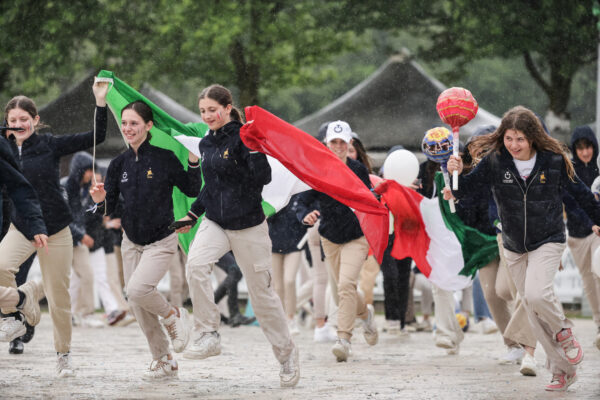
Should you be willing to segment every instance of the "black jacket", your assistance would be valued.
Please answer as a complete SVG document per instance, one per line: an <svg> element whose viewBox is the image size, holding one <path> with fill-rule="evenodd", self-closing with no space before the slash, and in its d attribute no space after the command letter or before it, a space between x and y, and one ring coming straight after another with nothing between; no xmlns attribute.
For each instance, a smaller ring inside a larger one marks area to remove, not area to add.
<svg viewBox="0 0 600 400"><path fill-rule="evenodd" d="M363 236L362 229L356 216L350 208L325 194L314 190L310 190L299 194L296 216L301 223L306 215L316 209L319 209L321 216L321 221L319 227L319 234L334 243L339 244L346 243L359 238ZM364 183L370 189L371 185L368 172L365 166L359 162L348 158L346 164Z"/></svg>
<svg viewBox="0 0 600 400"><path fill-rule="evenodd" d="M290 200L287 206L282 209L277 213L267 219L269 229L269 233L272 243L272 252L285 254L299 251L297 245L307 232L307 226L298 221L296 214L299 194L295 194Z"/></svg>
<svg viewBox="0 0 600 400"><path fill-rule="evenodd" d="M88 132L69 135L54 136L50 134L33 134L23 142L21 156L13 135L8 136L12 152L19 162L24 175L34 188L39 198L44 219L49 235L53 235L68 226L72 220L70 209L63 195L59 180L59 163L61 157L92 147L94 143L94 130ZM102 143L106 138L107 107L96 107L95 125L96 129L96 144ZM13 214L12 221L19 231L25 232L27 223L22 216Z"/></svg>
<svg viewBox="0 0 600 400"><path fill-rule="evenodd" d="M0 189L4 189L6 195L12 202L17 214L25 222L21 231L27 239L32 240L36 234L48 234L43 220L41 208L35 190L19 170L17 162L13 156L8 143L6 139L0 137ZM9 217L3 215L2 195L0 198L0 225L2 225L3 219Z"/></svg>
<svg viewBox="0 0 600 400"><path fill-rule="evenodd" d="M185 171L179 160L171 151L152 146L148 139L138 147L137 154L130 148L111 161L108 168L105 182L106 198L106 214L110 215L117 209L120 193L123 198L123 213L121 217L121 223L124 230L130 240L139 245L146 245L161 240L173 232L167 228L174 221L172 195L173 188L177 186L187 197L195 197L200 190L201 174L198 164L189 165L188 171Z"/></svg>
<svg viewBox="0 0 600 400"><path fill-rule="evenodd" d="M598 155L598 144L595 134L589 126L579 126L574 131L571 140L571 148L573 165L578 176L586 186L590 187L595 179L599 174L598 167L596 163ZM571 196L567 195L564 200L567 217L567 228L570 237L582 238L592 234L592 227L594 224L585 212L574 200ZM586 164L577 157L575 146L575 142L583 137L592 143L593 149L593 156L591 161Z"/></svg>
<svg viewBox="0 0 600 400"><path fill-rule="evenodd" d="M250 151L241 140L239 132L242 125L239 121L231 121L216 131L210 130L201 141L199 145L204 185L196 201L192 204L189 216L196 219L206 212L206 217L220 226L224 229L237 230L249 228L257 225L264 221L265 217L262 205L262 187L271 181L271 169L265 155L258 152Z"/></svg>
<svg viewBox="0 0 600 400"><path fill-rule="evenodd" d="M78 152L73 157L70 163L69 175L65 181L61 180L64 187L73 220L70 224L70 227L73 238L74 245L78 244L86 233L85 222L86 214L83 202L89 198L89 183L81 186L81 181L86 170L93 169L93 160L91 155L85 152Z"/></svg>
<svg viewBox="0 0 600 400"><path fill-rule="evenodd" d="M491 189L498 211L502 225L502 232L504 248L517 253L523 253L534 250L546 243L555 242L563 243L565 239L565 229L563 220L562 205L563 192L567 191L595 221L600 222L600 206L595 202L589 189L576 176L574 182L569 179L562 156L549 152L538 152L534 168L527 181L523 182L508 151L503 147L499 154L493 153L485 157L470 174L459 177L459 190L454 193L459 200L472 191L485 191Z"/></svg>

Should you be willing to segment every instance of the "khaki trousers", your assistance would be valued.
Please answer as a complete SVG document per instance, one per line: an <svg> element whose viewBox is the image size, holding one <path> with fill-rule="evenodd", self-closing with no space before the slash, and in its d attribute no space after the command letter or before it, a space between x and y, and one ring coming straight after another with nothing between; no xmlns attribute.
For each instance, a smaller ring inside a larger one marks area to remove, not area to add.
<svg viewBox="0 0 600 400"><path fill-rule="evenodd" d="M380 271L380 266L373 255L367 257L366 261L364 262L360 272L360 281L359 286L364 295L364 299L367 304L373 304L373 294L376 278Z"/></svg>
<svg viewBox="0 0 600 400"><path fill-rule="evenodd" d="M184 302L187 298L188 292L188 287L185 275L185 267L187 259L187 255L179 246L172 260L169 268L170 280L170 289L169 300L172 305L176 307L182 307Z"/></svg>
<svg viewBox="0 0 600 400"><path fill-rule="evenodd" d="M0 286L16 287L15 275L18 271L19 266L32 254L37 251L37 256L39 260L43 284L54 328L54 342L55 350L60 353L66 353L70 351L72 329L71 308L69 290L70 276L73 254L73 242L70 228L66 227L48 238L48 252L44 249L36 249L30 241L12 225L0 244ZM11 313L17 310L13 307L2 308L2 313Z"/></svg>
<svg viewBox="0 0 600 400"><path fill-rule="evenodd" d="M71 309L73 314L84 316L94 313L95 309L94 304L94 271L90 262L90 252L88 247L80 243L78 246L73 247L73 264L72 262L73 275L71 279L69 291L72 299Z"/></svg>
<svg viewBox="0 0 600 400"><path fill-rule="evenodd" d="M153 359L157 360L169 353L169 342L158 317L166 317L172 308L165 298L157 289L157 285L166 274L170 263L177 249L178 238L176 232L160 240L144 246L131 242L124 232L121 248L123 263L124 276L128 301L131 309L147 339Z"/></svg>
<svg viewBox="0 0 600 400"><path fill-rule="evenodd" d="M115 252L109 254L105 254L106 262L106 271L108 283L111 291L116 300L118 305L118 309L122 311L129 311L129 306L123 295L123 289L120 282L118 266L117 265L117 257ZM119 249L120 252L120 246Z"/></svg>
<svg viewBox="0 0 600 400"><path fill-rule="evenodd" d="M0 307L5 308L9 308L16 307L19 301L19 295L17 289L12 287L8 287L0 286Z"/></svg>
<svg viewBox="0 0 600 400"><path fill-rule="evenodd" d="M565 317L562 307L554 292L554 278L559 266L561 257L565 247L565 243L547 243L533 251L521 254L504 249L504 253L507 264L515 283L518 292L522 298L523 305L529 318L534 335L544 348L547 356L546 367L554 374L566 373L572 375L577 368L568 362L561 346L557 343L556 334L565 328L571 328L573 325L571 321Z"/></svg>
<svg viewBox="0 0 600 400"><path fill-rule="evenodd" d="M333 273L334 279L337 284L339 303L339 307L337 319L338 331L338 337L342 339L350 340L356 317L363 319L367 318L368 314L367 305L362 297L357 291L357 285L360 272L363 264L367 257L369 248L366 238L363 236L359 238L343 244L336 244L322 237L321 238L324 253Z"/></svg>
<svg viewBox="0 0 600 400"><path fill-rule="evenodd" d="M600 327L600 277L592 272L591 265L592 256L594 252L600 245L600 237L593 233L584 238L568 237L568 245L571 250L571 253L581 275L584 292L587 298L591 308L595 324Z"/></svg>
<svg viewBox="0 0 600 400"><path fill-rule="evenodd" d="M277 253L272 253L273 286L283 305L286 314L290 319L295 315L297 299L296 290L296 277L298 273L302 253L299 251L285 254Z"/></svg>
<svg viewBox="0 0 600 400"><path fill-rule="evenodd" d="M271 282L272 271L271 266L271 242L266 221L256 226L240 230L226 230L207 218L203 218L188 252L187 275L194 311L195 331L199 333L218 331L220 324L220 313L214 302L214 294L210 275L216 262L228 251L232 251L246 281L249 296L257 319L267 339L271 344L275 356L280 363L286 362L295 346L291 338L281 301L273 289Z"/></svg>
<svg viewBox="0 0 600 400"><path fill-rule="evenodd" d="M464 340L464 334L458 323L455 313L455 300L453 291L444 290L432 284L432 289L435 308L435 319L436 329L434 335L435 338L442 337L447 337L457 346Z"/></svg>

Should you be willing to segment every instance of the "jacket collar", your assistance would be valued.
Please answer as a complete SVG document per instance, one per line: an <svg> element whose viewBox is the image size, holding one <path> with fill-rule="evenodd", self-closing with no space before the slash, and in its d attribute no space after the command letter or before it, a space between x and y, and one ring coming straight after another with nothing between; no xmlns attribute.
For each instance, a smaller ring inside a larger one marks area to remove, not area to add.
<svg viewBox="0 0 600 400"><path fill-rule="evenodd" d="M231 121L226 124L220 128L215 131L210 130L209 135L216 138L223 137L229 137L233 135L239 134L240 129L243 124L238 121Z"/></svg>
<svg viewBox="0 0 600 400"><path fill-rule="evenodd" d="M546 151L536 151L536 161L533 169L527 181L529 181L532 177L536 175L539 170L545 169L549 161L554 153ZM499 159L503 167L511 169L515 176L519 176L518 171L512 157L506 148L503 145L500 151Z"/></svg>
<svg viewBox="0 0 600 400"><path fill-rule="evenodd" d="M149 135L146 140L141 144L137 151L138 156L143 154L149 150L151 146L150 141L151 139ZM136 154L131 146L129 146L129 150L128 150L135 158Z"/></svg>
<svg viewBox="0 0 600 400"><path fill-rule="evenodd" d="M35 131L32 135L23 142L23 147L25 148L30 146L38 142L39 140L39 135L37 131ZM16 146L17 146L16 142L16 138L14 134L10 134L7 139Z"/></svg>

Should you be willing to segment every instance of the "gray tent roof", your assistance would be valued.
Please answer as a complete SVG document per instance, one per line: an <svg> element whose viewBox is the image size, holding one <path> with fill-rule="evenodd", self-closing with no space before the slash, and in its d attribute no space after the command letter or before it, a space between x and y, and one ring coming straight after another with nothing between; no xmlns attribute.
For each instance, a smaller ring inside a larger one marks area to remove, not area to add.
<svg viewBox="0 0 600 400"><path fill-rule="evenodd" d="M348 92L324 108L294 123L299 128L315 136L320 125L327 121L342 120L347 121L360 138L367 149L386 149L399 144L411 149L419 149L425 132L432 127L443 125L436 111L436 104L439 94L447 88L440 82L426 74L422 67L407 55L398 55L392 57L373 74ZM499 118L484 110L480 107L477 116L460 130L461 137L468 138L479 125L497 125L501 122Z"/></svg>
<svg viewBox="0 0 600 400"><path fill-rule="evenodd" d="M69 90L51 102L39 109L41 121L50 126L48 130L57 135L89 131L93 128L95 101L92 90L95 73L91 74ZM151 101L175 118L184 123L193 122L201 122L201 116L189 110L166 95L145 83L140 92ZM108 121L107 140L96 148L98 158L113 158L125 150L126 146L114 117L109 111Z"/></svg>

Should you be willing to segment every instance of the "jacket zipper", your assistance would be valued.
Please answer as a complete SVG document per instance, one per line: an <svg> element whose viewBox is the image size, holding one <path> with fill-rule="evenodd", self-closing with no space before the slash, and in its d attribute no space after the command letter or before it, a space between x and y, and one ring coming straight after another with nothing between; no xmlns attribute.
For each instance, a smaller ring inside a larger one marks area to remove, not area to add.
<svg viewBox="0 0 600 400"><path fill-rule="evenodd" d="M524 237L523 242L524 248L528 253L528 250L526 246L526 242L527 216L526 207L527 193L530 186L537 176L539 172L539 169L530 181L529 184L527 184L524 191L520 184L519 185L524 195Z"/></svg>

